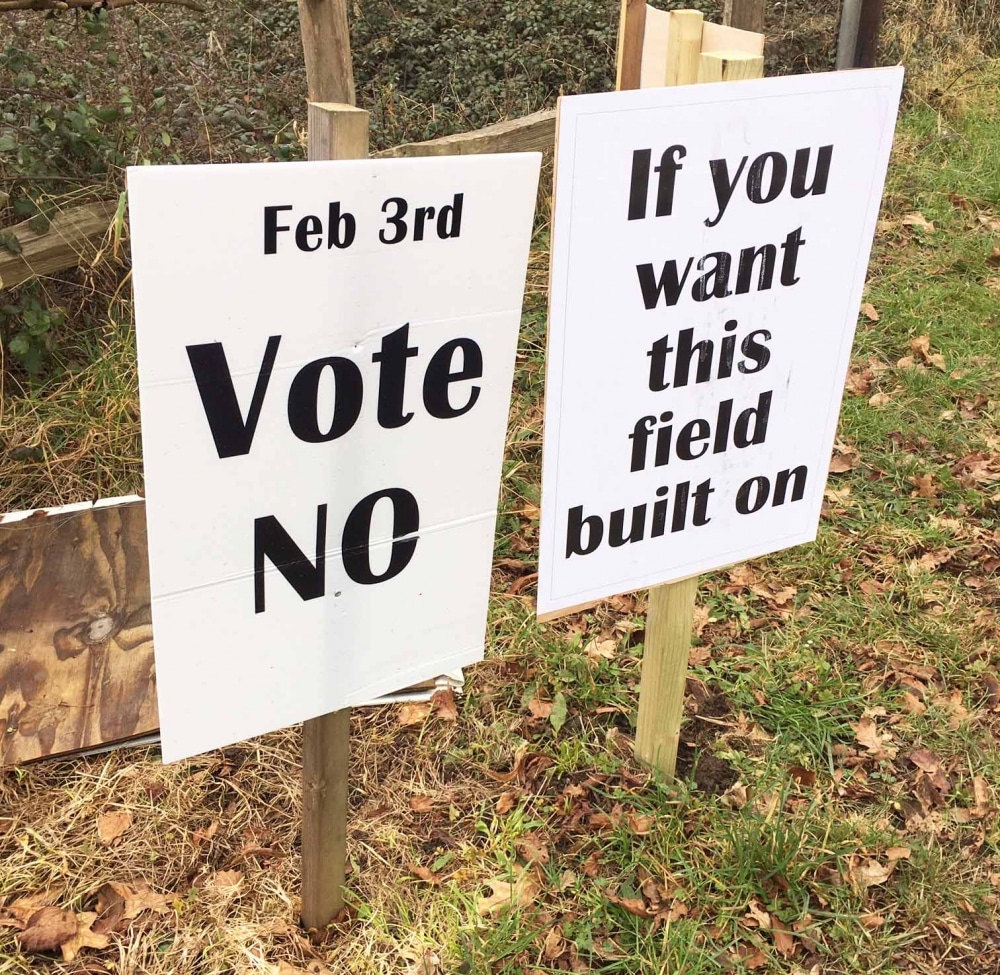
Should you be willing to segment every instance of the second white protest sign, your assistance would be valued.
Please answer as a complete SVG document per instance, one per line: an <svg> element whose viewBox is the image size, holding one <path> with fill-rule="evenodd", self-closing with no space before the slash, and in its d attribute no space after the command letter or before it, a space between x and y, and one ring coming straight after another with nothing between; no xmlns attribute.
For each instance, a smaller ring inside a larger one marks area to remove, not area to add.
<svg viewBox="0 0 1000 975"><path fill-rule="evenodd" d="M540 156L523 154L386 161L132 168L129 189L155 653L164 759L176 759L327 713L454 669L482 656L500 472Z"/></svg>
<svg viewBox="0 0 1000 975"><path fill-rule="evenodd" d="M683 578L815 538L847 366L891 146L903 69L879 70L567 97L559 105L545 421L538 612L544 616L609 595Z"/></svg>

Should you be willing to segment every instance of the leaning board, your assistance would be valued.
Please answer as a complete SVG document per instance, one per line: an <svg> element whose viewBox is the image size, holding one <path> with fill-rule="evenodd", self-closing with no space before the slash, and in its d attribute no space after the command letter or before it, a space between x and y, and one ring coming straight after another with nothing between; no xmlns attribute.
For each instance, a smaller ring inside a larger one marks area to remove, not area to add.
<svg viewBox="0 0 1000 975"><path fill-rule="evenodd" d="M150 740L159 737L144 500L134 497L0 516L0 721L5 732L0 740L0 767L137 740ZM428 699L436 689L462 687L462 672L458 671L368 702L374 704Z"/></svg>

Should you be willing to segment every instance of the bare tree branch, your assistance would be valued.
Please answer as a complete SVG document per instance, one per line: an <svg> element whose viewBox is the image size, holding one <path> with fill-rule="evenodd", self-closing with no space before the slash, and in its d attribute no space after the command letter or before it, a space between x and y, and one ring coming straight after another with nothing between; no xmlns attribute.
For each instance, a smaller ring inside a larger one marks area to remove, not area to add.
<svg viewBox="0 0 1000 975"><path fill-rule="evenodd" d="M182 6L196 11L200 13L206 13L206 8L197 0L0 0L0 12L9 11L46 11L88 8L102 6L108 9L115 9L135 4L147 4L158 3Z"/></svg>

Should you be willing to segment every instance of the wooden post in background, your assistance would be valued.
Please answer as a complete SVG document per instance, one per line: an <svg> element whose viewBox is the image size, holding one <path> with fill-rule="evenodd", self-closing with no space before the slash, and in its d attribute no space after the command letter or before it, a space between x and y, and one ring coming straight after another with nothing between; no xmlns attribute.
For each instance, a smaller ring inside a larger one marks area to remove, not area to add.
<svg viewBox="0 0 1000 975"><path fill-rule="evenodd" d="M696 577L650 588L639 693L637 726L634 753L637 759L671 777L675 774L694 610L698 581ZM691 84L700 81L737 80L763 76L763 56L727 52L701 54L703 18L699 11L671 11L667 58L664 75L667 85ZM628 36L624 26L619 36Z"/></svg>
<svg viewBox="0 0 1000 975"><path fill-rule="evenodd" d="M858 30L861 8L861 0L842 0L841 6L836 63L836 70L845 70L853 68L857 43Z"/></svg>
<svg viewBox="0 0 1000 975"><path fill-rule="evenodd" d="M321 929L336 917L344 906L343 886L345 881L350 739L350 709L345 709L303 722L303 820L301 849L302 919L304 927ZM368 158L369 113L346 104L328 104L310 103L308 108L309 160Z"/></svg>
<svg viewBox="0 0 1000 975"><path fill-rule="evenodd" d="M730 26L763 34L766 8L766 0L726 0L724 7L723 23Z"/></svg>
<svg viewBox="0 0 1000 975"><path fill-rule="evenodd" d="M641 64L646 14L646 0L621 0L621 6L616 67L616 90L634 90L640 87Z"/></svg>
<svg viewBox="0 0 1000 975"><path fill-rule="evenodd" d="M334 103L352 105L356 103L347 14L346 0L298 0L299 15L308 87L308 97L311 102Z"/></svg>
<svg viewBox="0 0 1000 975"><path fill-rule="evenodd" d="M862 0L857 30L857 35L853 66L857 68L870 68L875 66L877 62L878 46L884 7L884 0Z"/></svg>

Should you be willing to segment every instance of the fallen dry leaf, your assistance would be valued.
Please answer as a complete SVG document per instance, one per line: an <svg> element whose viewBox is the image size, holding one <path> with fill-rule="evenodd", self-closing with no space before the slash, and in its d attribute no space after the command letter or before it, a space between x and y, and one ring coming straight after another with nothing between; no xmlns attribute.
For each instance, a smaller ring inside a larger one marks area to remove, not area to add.
<svg viewBox="0 0 1000 975"><path fill-rule="evenodd" d="M28 923L32 916L38 912L41 908L54 906L65 890L65 885L60 884L31 895L18 898L2 910L3 914L11 916L19 925L23 929Z"/></svg>
<svg viewBox="0 0 1000 975"><path fill-rule="evenodd" d="M518 795L517 791L504 791L498 799L496 806L496 811L498 815L503 815L511 811L516 806Z"/></svg>
<svg viewBox="0 0 1000 975"><path fill-rule="evenodd" d="M438 954L434 951L430 949L426 949L420 956L414 959L412 965L405 970L401 975L440 975L441 971L441 960Z"/></svg>
<svg viewBox="0 0 1000 975"><path fill-rule="evenodd" d="M927 333L914 338L911 342L911 349L917 361L929 365L933 366L941 371L945 371L945 360L943 355L939 353L932 353L930 336Z"/></svg>
<svg viewBox="0 0 1000 975"><path fill-rule="evenodd" d="M528 709L532 716L537 719L547 719L551 714L553 706L552 702L539 701L536 697L528 702Z"/></svg>
<svg viewBox="0 0 1000 975"><path fill-rule="evenodd" d="M989 813L990 809L988 785L984 777L976 776L973 780L974 806L972 812L973 817L977 819L982 819Z"/></svg>
<svg viewBox="0 0 1000 975"><path fill-rule="evenodd" d="M884 865L872 858L855 858L849 869L849 875L851 879L865 888L885 883L894 871L895 863Z"/></svg>
<svg viewBox="0 0 1000 975"><path fill-rule="evenodd" d="M790 959L796 952L796 944L794 936L784 923L778 917L772 917L771 933L775 947L781 956L786 959Z"/></svg>
<svg viewBox="0 0 1000 975"><path fill-rule="evenodd" d="M874 305L869 302L863 302L860 307L861 312L869 321L877 322L880 320L880 316Z"/></svg>
<svg viewBox="0 0 1000 975"><path fill-rule="evenodd" d="M855 727L855 738L858 743L865 747L871 757L882 759L890 759L896 757L899 748L889 745L894 739L890 732L879 733L876 723L871 717L862 717Z"/></svg>
<svg viewBox="0 0 1000 975"><path fill-rule="evenodd" d="M446 722L452 723L458 721L458 711L454 693L451 688L444 688L436 691L433 695L431 700L436 710L436 714L439 719Z"/></svg>
<svg viewBox="0 0 1000 975"><path fill-rule="evenodd" d="M546 934L543 947L543 955L547 961L554 961L561 957L568 950L568 945L562 935L561 929L559 925L554 925Z"/></svg>
<svg viewBox="0 0 1000 975"><path fill-rule="evenodd" d="M550 858L548 847L542 838L532 831L521 836L515 845L518 852L527 864L537 863L543 865L548 863Z"/></svg>
<svg viewBox="0 0 1000 975"><path fill-rule="evenodd" d="M609 660L615 659L617 643L614 639L594 639L589 642L584 649L585 654L589 661L596 664L602 659Z"/></svg>
<svg viewBox="0 0 1000 975"><path fill-rule="evenodd" d="M156 893L146 881L140 879L134 887L115 882L104 884L99 890L97 896L96 911L98 919L93 925L93 930L100 935L122 930L127 926L127 922L134 919L147 910L162 914L170 912L171 896Z"/></svg>
<svg viewBox="0 0 1000 975"><path fill-rule="evenodd" d="M127 810L113 810L99 815L97 822L97 828L99 839L106 845L110 845L127 831L132 826L132 816Z"/></svg>
<svg viewBox="0 0 1000 975"><path fill-rule="evenodd" d="M407 865L409 870L415 877L434 886L440 886L440 878L431 870L424 866L411 863Z"/></svg>
<svg viewBox="0 0 1000 975"><path fill-rule="evenodd" d="M492 916L501 912L506 908L513 907L524 908L530 905L538 895L539 889L527 871L523 871L513 883L502 880L489 880L489 885L493 892L489 897L481 898L477 905L477 911L480 916Z"/></svg>
<svg viewBox="0 0 1000 975"><path fill-rule="evenodd" d="M932 232L936 229L934 223L926 219L922 213L915 211L904 216L900 221L902 225L927 232Z"/></svg>
<svg viewBox="0 0 1000 975"><path fill-rule="evenodd" d="M240 871L232 870L226 871L217 871L214 875L211 882L211 886L219 888L236 888L242 883L244 874Z"/></svg>
<svg viewBox="0 0 1000 975"><path fill-rule="evenodd" d="M409 799L409 807L412 811L420 813L428 813L432 811L434 802L432 797L423 795L414 796Z"/></svg>
<svg viewBox="0 0 1000 975"><path fill-rule="evenodd" d="M431 712L433 705L431 702L419 702L417 703L405 703L401 705L398 715L398 724L404 727L416 725L424 723Z"/></svg>
<svg viewBox="0 0 1000 975"><path fill-rule="evenodd" d="M869 406L876 408L880 408L891 402L891 397L887 394L883 392L878 392L871 396L868 401Z"/></svg>
<svg viewBox="0 0 1000 975"><path fill-rule="evenodd" d="M835 448L831 461L830 468L830 473L843 473L856 468L860 463L860 453L855 447L838 444Z"/></svg>
<svg viewBox="0 0 1000 975"><path fill-rule="evenodd" d="M40 953L56 951L77 934L77 926L76 917L73 912L50 906L36 911L30 918L24 930L19 932L16 936L22 950L27 953Z"/></svg>
<svg viewBox="0 0 1000 975"><path fill-rule="evenodd" d="M82 948L89 947L98 950L104 949L110 944L108 936L91 930L99 915L93 912L85 912L76 915L76 930L72 938L63 943L60 947L64 961L68 963L73 962Z"/></svg>
<svg viewBox="0 0 1000 975"><path fill-rule="evenodd" d="M621 907L629 913L641 918L651 918L655 916L656 911L648 905L644 899L640 898L624 898L608 893L606 896L609 902Z"/></svg>
<svg viewBox="0 0 1000 975"><path fill-rule="evenodd" d="M654 818L651 816L635 814L628 814L627 819L628 825L633 833L640 836L648 835L654 822Z"/></svg>
<svg viewBox="0 0 1000 975"><path fill-rule="evenodd" d="M935 483L932 473L928 473L918 476L914 475L909 477L908 481L917 489L909 496L930 499L936 498L941 493L941 486Z"/></svg>

